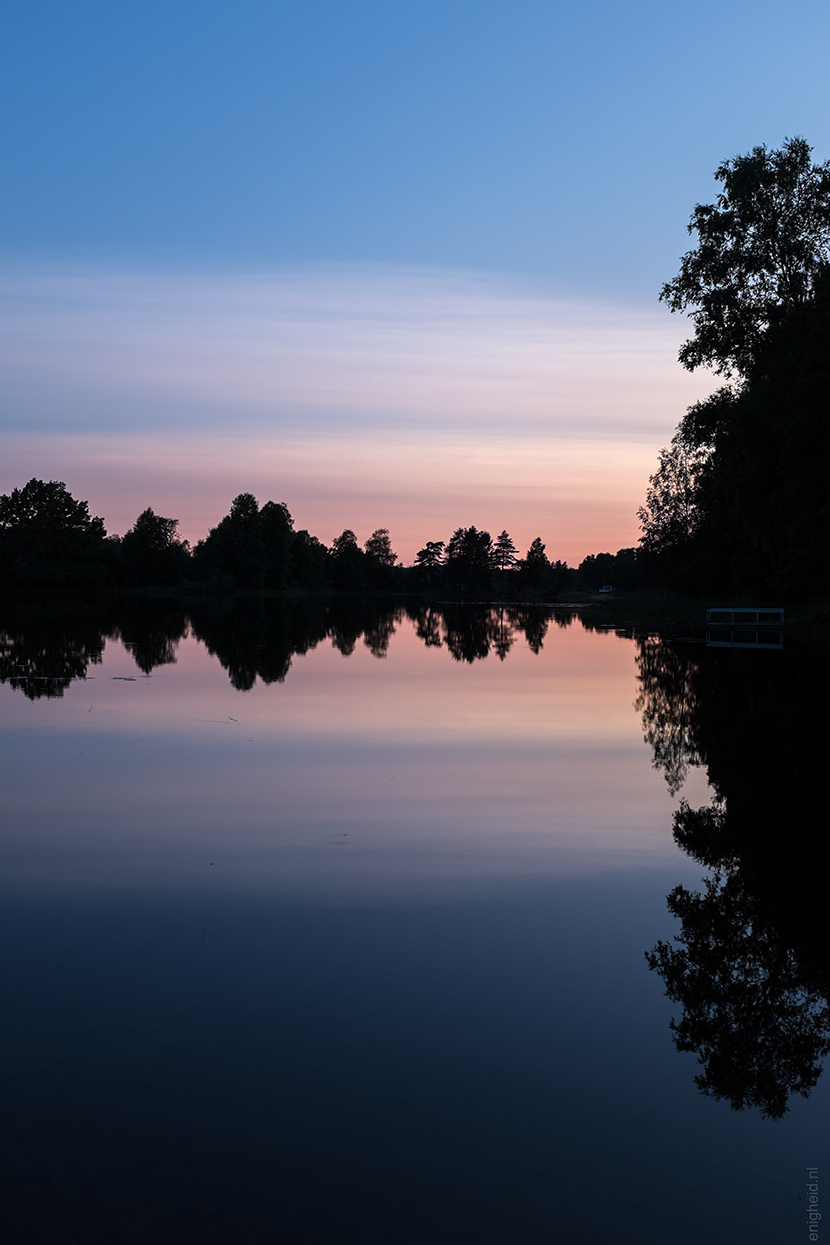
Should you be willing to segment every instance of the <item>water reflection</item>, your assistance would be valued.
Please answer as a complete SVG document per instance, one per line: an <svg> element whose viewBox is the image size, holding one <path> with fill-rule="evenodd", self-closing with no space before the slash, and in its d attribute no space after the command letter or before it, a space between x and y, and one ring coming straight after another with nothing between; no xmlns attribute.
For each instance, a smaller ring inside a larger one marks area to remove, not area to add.
<svg viewBox="0 0 830 1245"><path fill-rule="evenodd" d="M504 662L518 637L523 636L534 655L541 651L551 623L563 629L573 623L573 612L533 606L501 608L463 604L395 604L381 600L307 599L289 603L280 600L206 601L183 607L167 601L137 598L89 604L86 608L54 600L8 600L0 610L0 678L32 699L61 696L73 680L86 677L89 666L100 662L106 639L120 639L144 674L176 660L177 645L190 633L203 644L228 673L233 688L248 691L259 680L266 684L283 681L291 668L292 656L304 654L328 639L343 656L350 656L361 641L375 658L384 659L397 628L405 617L414 623L416 636L428 647L445 648L452 660L470 664L494 654Z"/></svg>
<svg viewBox="0 0 830 1245"><path fill-rule="evenodd" d="M707 662L783 655L689 652L654 640L640 643L641 708L663 775L686 782L676 847L667 831L673 802L641 739L632 628L592 628L588 615L429 603L308 599L291 604L250 598L233 607L135 599L63 608L57 600L1 604L0 726L5 767L0 808L0 916L6 1093L0 1195L20 1240L287 1241L587 1241L605 1223L622 1245L659 1245L669 1232L679 1245L786 1238L793 1199L766 1179L772 1165L784 1172L795 1145L813 1162L825 1123L820 1092L773 1131L744 1116L704 1109L664 1030L669 1008L642 952L671 931L663 900L670 888L685 940L651 952L682 1007L675 1036L706 1057L704 1088L775 1113L815 1082L827 1038L817 918L781 900L814 871L817 828L806 815L823 770L805 717L823 703L826 680L807 669L795 691L775 669ZM703 770L708 766L723 798L703 816ZM693 894L702 866L714 872L705 894ZM790 840L769 828L774 811Z"/></svg>
<svg viewBox="0 0 830 1245"><path fill-rule="evenodd" d="M828 972L826 919L815 897L815 875L825 834L824 799L825 729L821 726L828 688L827 674L820 661L740 652L713 652L652 638L638 641L639 707L646 739L671 791L678 790L690 765L705 765L716 798L710 806L694 809L684 802L674 816L674 840L685 853L711 871L700 893L678 885L668 896L668 909L682 924L674 943L661 940L647 956L649 966L661 974L669 997L682 1005L681 1018L671 1023L676 1049L696 1053L703 1070L694 1080L704 1094L728 1101L734 1109L758 1108L765 1117L781 1118L793 1094L808 1095L819 1079L822 1058L830 1051L830 976Z"/></svg>
<svg viewBox="0 0 830 1245"><path fill-rule="evenodd" d="M113 634L114 621L98 612L91 614L79 609L70 611L52 608L52 603L19 601L4 606L0 623L0 682L8 684L33 700L45 697L61 697L73 680L85 678L90 664L99 664L102 660L106 636Z"/></svg>
<svg viewBox="0 0 830 1245"><path fill-rule="evenodd" d="M674 816L674 841L692 859L711 871L700 894L678 885L668 896L669 912L681 922L675 942L659 941L646 958L683 1012L671 1025L677 1050L696 1053L703 1070L695 1079L703 1093L778 1119L793 1094L807 1095L817 1082L823 1056L830 1051L830 987L824 922L809 883L820 857L826 738L821 727L830 680L819 662L777 654L720 651L677 644L655 636L636 638L631 627L621 633L636 639L637 707L654 763L672 794L679 792L693 766L705 767L716 798L711 806L695 809L684 803ZM547 607L498 607L439 603L309 598L291 603L253 598L238 604L205 601L188 605L139 598L86 604L15 600L0 608L0 679L32 700L62 697L73 681L85 678L101 663L107 639L120 640L143 675L176 662L178 646L191 635L221 664L236 692L285 681L294 658L326 643L348 658L360 646L382 661L403 623L426 649L444 649L453 662L468 666L492 656L504 663L522 636L524 652L540 655L551 628L570 628L576 615ZM467 787L460 802L469 811L475 804ZM398 788L402 787L401 761L395 761ZM527 716L529 702L522 700L516 709ZM582 617L581 628L592 630L590 618Z"/></svg>

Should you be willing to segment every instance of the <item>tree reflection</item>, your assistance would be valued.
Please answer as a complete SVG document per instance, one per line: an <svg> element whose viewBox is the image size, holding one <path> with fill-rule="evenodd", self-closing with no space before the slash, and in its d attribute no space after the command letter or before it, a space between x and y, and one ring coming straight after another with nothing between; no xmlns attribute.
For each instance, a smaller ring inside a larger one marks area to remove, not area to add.
<svg viewBox="0 0 830 1245"><path fill-rule="evenodd" d="M441 611L431 606L420 606L409 610L409 616L415 623L417 637L428 647L442 647L441 624Z"/></svg>
<svg viewBox="0 0 830 1245"><path fill-rule="evenodd" d="M683 784L690 765L700 765L700 752L696 736L699 718L696 699L697 691L691 664L678 650L657 637L646 637L637 642L637 672L641 690L634 707L641 713L645 740L652 747L655 767L663 772L669 790L674 796Z"/></svg>
<svg viewBox="0 0 830 1245"><path fill-rule="evenodd" d="M684 804L676 817L675 838L692 856L715 866L702 895L678 886L668 896L668 910L682 922L676 946L661 940L646 957L650 967L661 974L669 997L683 1006L682 1019L670 1021L677 1050L696 1052L705 1071L694 1078L697 1085L707 1095L728 1100L734 1109L757 1107L765 1117L779 1118L786 1113L788 1099L794 1092L806 1097L819 1078L822 1057L830 1051L830 1008L822 990L805 975L797 953L765 911L762 901L749 889L738 858L718 860L717 844L728 839L725 810L718 807L693 810Z"/></svg>
<svg viewBox="0 0 830 1245"><path fill-rule="evenodd" d="M407 607L408 616L415 622L417 635L427 647L446 647L453 660L469 664L486 659L492 652L503 662L513 648L518 637L523 636L534 655L540 654L552 618L561 626L569 626L573 616L567 612L541 607L490 607L486 605L453 604L441 606L419 604Z"/></svg>
<svg viewBox="0 0 830 1245"><path fill-rule="evenodd" d="M18 601L0 613L0 682L7 682L30 697L61 696L74 679L86 677L89 665L100 661L107 638L120 639L143 674L176 662L179 643L190 631L221 664L235 689L248 692L259 681L270 684L285 680L294 656L306 653L327 639L343 656L352 657L361 641L375 659L384 659L404 615L414 621L416 637L428 648L444 648L452 660L470 665L493 655L504 662L522 635L533 654L540 654L552 620L560 627L570 626L575 615L542 606L501 606L407 602L339 596L310 596L297 600L253 595L235 600L228 596L196 598L186 604L172 599L121 596L82 603L76 601Z"/></svg>
<svg viewBox="0 0 830 1245"><path fill-rule="evenodd" d="M51 601L46 609L40 601L24 600L4 601L0 618L0 681L23 693L30 700L61 697L73 680L86 678L89 666L101 663L107 636L112 625L109 619L87 609L66 610L59 600Z"/></svg>
<svg viewBox="0 0 830 1245"><path fill-rule="evenodd" d="M115 633L130 652L138 668L145 674L150 674L152 670L164 665L175 664L178 645L187 633L188 623L183 611L175 606L163 601L149 601L140 599L131 605L128 613L120 618Z"/></svg>
<svg viewBox="0 0 830 1245"><path fill-rule="evenodd" d="M640 707L647 739L671 790L679 788L689 764L705 764L716 795L711 806L692 810L684 801L674 816L674 839L685 853L711 871L699 893L678 885L668 896L668 911L681 922L674 942L660 940L645 958L663 979L667 995L682 1006L681 1019L670 1022L677 1050L696 1053L703 1070L694 1080L705 1095L728 1101L734 1109L757 1108L765 1118L781 1118L793 1094L808 1095L821 1075L822 1059L830 1050L830 990L825 923L818 905L804 903L805 867L820 858L824 829L814 814L821 805L821 761L827 743L815 712L827 693L827 678L820 665L803 660L791 666L757 663L758 654L693 652L654 638L639 642Z"/></svg>

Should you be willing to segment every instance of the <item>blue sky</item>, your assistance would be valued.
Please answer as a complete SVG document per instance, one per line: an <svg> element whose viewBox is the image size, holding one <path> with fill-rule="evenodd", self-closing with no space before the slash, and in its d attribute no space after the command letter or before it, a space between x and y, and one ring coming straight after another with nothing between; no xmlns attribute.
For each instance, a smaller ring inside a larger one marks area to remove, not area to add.
<svg viewBox="0 0 830 1245"><path fill-rule="evenodd" d="M346 277L355 273L361 301L369 272L384 299L425 273L438 284L443 272L451 305L461 280L531 303L596 308L598 319L666 317L666 352L673 353L682 330L655 301L690 242L684 228L695 202L713 199L713 169L725 157L803 133L821 160L830 155L826 58L830 10L819 3L599 3L576 6L557 3L263 3L259 0L65 4L29 0L5 5L0 61L2 197L0 201L0 264L12 283L0 295L0 313L13 321L26 280L44 321L29 334L30 382L18 363L12 379L0 374L0 424L17 438L0 473L3 490L43 452L49 431L81 433L168 428L196 437L192 407L182 423L180 394L143 401L137 389L104 399L97 372L101 335L80 312L90 301L65 279L110 282L101 313L134 324L137 279L183 282L224 281L305 278L319 294L321 280L347 308ZM682 377L661 426L640 437L643 461L624 486L632 516L647 466L678 420L689 392ZM275 390L274 438L282 437L295 409L294 434L323 417L311 396L305 402L294 386L291 400ZM74 382L63 369L44 390L60 314L78 360ZM241 434L251 421L229 391L226 422ZM16 457L26 428L38 436L37 453ZM327 293L320 319L330 326L329 353L338 339ZM555 410L548 435L561 438L567 411ZM240 331L230 292L225 303L230 336ZM97 487L70 455L77 487ZM374 418L386 431L398 417L395 404ZM64 449L55 448L42 470L59 470ZM503 418L526 415L507 395ZM273 485L292 504L290 477ZM120 274L125 290L123 307L111 291ZM435 403L424 408L425 429L434 427ZM447 400L446 429L452 432L455 406ZM214 522L229 500L216 494ZM198 522L213 513L205 500Z"/></svg>

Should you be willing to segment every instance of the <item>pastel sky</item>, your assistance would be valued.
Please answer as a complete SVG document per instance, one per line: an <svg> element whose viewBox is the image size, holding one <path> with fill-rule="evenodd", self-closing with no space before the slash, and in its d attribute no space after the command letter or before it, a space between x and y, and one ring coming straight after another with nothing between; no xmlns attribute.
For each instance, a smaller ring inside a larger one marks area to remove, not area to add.
<svg viewBox="0 0 830 1245"><path fill-rule="evenodd" d="M826 66L830 12L822 3L704 2L571 5L549 2L283 3L278 0L49 3L31 0L6 6L0 58L0 163L0 492L36 476L61 479L116 531L125 531L145 504L180 518L185 535L198 539L242 489L287 502L298 523L328 541L347 525L361 538L386 525L402 558L463 523L510 531L522 547L541 534L550 555L577 562L588 553L633 544L647 476L686 406L714 386L711 376L684 374L675 355L688 327L655 302L661 284L676 272L692 207L717 193L712 173L722 158L803 133L821 160L830 154Z"/></svg>

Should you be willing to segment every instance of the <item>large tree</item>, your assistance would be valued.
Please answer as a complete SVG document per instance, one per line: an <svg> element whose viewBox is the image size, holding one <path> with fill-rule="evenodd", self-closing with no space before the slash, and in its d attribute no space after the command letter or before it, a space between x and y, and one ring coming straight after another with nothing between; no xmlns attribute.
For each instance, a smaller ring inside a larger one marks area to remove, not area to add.
<svg viewBox="0 0 830 1245"><path fill-rule="evenodd" d="M794 137L775 150L761 146L721 164L715 174L723 189L714 204L696 205L688 227L698 244L682 258L678 275L663 287L661 297L673 311L687 311L694 325L694 335L681 347L679 359L688 370L707 365L730 382L688 410L669 449L664 449L640 514L645 573L654 582L683 589L762 594L824 592L830 580L830 533L825 485L827 456L826 383L830 297L830 162L814 164L806 140Z"/></svg>
<svg viewBox="0 0 830 1245"><path fill-rule="evenodd" d="M397 556L391 545L391 541L388 529L376 529L365 543L364 548L368 557L376 562L380 567L389 568L396 566Z"/></svg>
<svg viewBox="0 0 830 1245"><path fill-rule="evenodd" d="M189 543L177 536L178 519L157 515L151 508L147 508L138 517L132 528L126 532L121 542L124 578L128 584L169 584L176 583L187 576L190 557Z"/></svg>
<svg viewBox="0 0 830 1245"><path fill-rule="evenodd" d="M747 154L723 162L714 174L723 187L714 204L696 204L687 229L698 237L697 246L682 257L679 275L664 285L660 297L674 311L687 311L694 324L694 335L681 347L679 359L690 371L703 364L726 376L749 377L767 346L768 337L784 317L810 301L818 278L830 260L830 162L812 164L811 148L802 137L786 140L778 151L759 146Z"/></svg>
<svg viewBox="0 0 830 1245"><path fill-rule="evenodd" d="M432 572L441 565L444 557L445 541L427 541L424 548L418 551L416 555L416 566L427 572L427 576L431 579Z"/></svg>
<svg viewBox="0 0 830 1245"><path fill-rule="evenodd" d="M264 586L267 570L266 551L257 499L251 493L241 493L233 499L230 511L209 533L206 538L198 543L194 551L197 565L206 575L220 577L227 585L248 588L258 588Z"/></svg>
<svg viewBox="0 0 830 1245"><path fill-rule="evenodd" d="M546 548L540 537L536 537L532 542L525 557L520 564L520 573L522 581L534 591L538 591L545 587L550 566L545 550Z"/></svg>
<svg viewBox="0 0 830 1245"><path fill-rule="evenodd" d="M643 533L640 543L647 552L672 550L686 545L694 535L700 522L700 510L698 496L698 483L706 461L705 454L687 445L681 436L675 436L670 447L660 450L657 471L650 477L645 506L640 507L638 513Z"/></svg>
<svg viewBox="0 0 830 1245"><path fill-rule="evenodd" d="M492 571L494 567L494 548L492 539L489 532L472 527L466 528L458 528L452 535L446 547L445 562L449 576L458 586L470 589L489 589Z"/></svg>
<svg viewBox="0 0 830 1245"><path fill-rule="evenodd" d="M7 583L26 585L53 584L86 584L97 581L103 576L106 563L107 544L103 518L90 516L87 502L74 499L62 481L45 482L34 477L23 487L0 497L0 572Z"/></svg>
<svg viewBox="0 0 830 1245"><path fill-rule="evenodd" d="M346 529L333 540L330 553L333 582L336 588L348 590L360 587L365 578L367 555L359 546L354 532L350 529Z"/></svg>
<svg viewBox="0 0 830 1245"><path fill-rule="evenodd" d="M388 529L383 528L374 530L365 543L364 548L369 583L375 588L390 587L394 581L394 570L397 560L397 556L392 547Z"/></svg>

